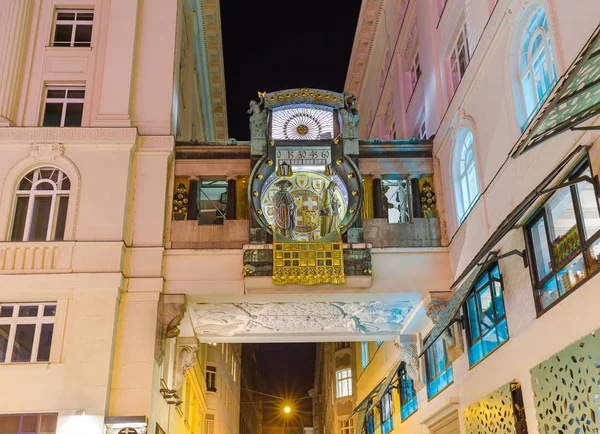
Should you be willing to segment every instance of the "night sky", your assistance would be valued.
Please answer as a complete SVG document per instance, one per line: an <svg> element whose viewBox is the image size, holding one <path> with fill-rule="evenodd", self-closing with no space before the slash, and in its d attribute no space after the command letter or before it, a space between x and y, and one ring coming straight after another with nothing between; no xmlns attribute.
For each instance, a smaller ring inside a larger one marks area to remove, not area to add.
<svg viewBox="0 0 600 434"><path fill-rule="evenodd" d="M224 54L229 136L241 140L249 140L248 104L252 99L256 100L258 91L273 91L301 87L310 87L342 92L344 87L361 1L357 0L306 0L293 2L278 0L259 0L255 1L221 0L222 32Z"/></svg>

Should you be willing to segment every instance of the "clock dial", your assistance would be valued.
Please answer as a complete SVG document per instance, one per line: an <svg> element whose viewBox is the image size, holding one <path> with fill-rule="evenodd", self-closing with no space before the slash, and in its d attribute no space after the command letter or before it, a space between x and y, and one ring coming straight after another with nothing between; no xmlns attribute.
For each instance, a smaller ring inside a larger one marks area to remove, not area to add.
<svg viewBox="0 0 600 434"><path fill-rule="evenodd" d="M308 140L329 139L333 139L333 115L332 111L325 108L320 108L313 106L306 106L290 107L278 109L274 109L272 113L272 138L276 140Z"/></svg>

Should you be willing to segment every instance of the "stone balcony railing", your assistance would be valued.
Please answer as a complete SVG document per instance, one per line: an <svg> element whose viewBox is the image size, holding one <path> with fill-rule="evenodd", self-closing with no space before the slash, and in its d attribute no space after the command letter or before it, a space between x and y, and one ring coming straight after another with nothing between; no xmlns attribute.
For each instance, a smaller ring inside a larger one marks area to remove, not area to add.
<svg viewBox="0 0 600 434"><path fill-rule="evenodd" d="M170 247L174 249L241 249L243 245L249 243L249 220L225 220L223 225L199 225L196 220L175 220L171 222L170 241Z"/></svg>
<svg viewBox="0 0 600 434"><path fill-rule="evenodd" d="M440 221L436 218L415 218L412 222L391 224L385 219L363 219L364 238L366 242L377 248L394 247L437 247L441 246L441 241Z"/></svg>
<svg viewBox="0 0 600 434"><path fill-rule="evenodd" d="M39 271L58 270L63 271L71 269L71 263L75 242L12 242L10 243L0 243L0 272L11 273L9 272Z"/></svg>

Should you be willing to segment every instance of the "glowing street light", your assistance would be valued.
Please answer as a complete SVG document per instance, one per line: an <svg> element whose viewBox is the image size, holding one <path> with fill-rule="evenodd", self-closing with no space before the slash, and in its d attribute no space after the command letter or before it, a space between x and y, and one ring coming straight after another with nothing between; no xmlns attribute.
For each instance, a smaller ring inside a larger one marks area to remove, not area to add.
<svg viewBox="0 0 600 434"><path fill-rule="evenodd" d="M285 406L284 409L284 413L289 413L291 412L291 408L289 406Z"/></svg>

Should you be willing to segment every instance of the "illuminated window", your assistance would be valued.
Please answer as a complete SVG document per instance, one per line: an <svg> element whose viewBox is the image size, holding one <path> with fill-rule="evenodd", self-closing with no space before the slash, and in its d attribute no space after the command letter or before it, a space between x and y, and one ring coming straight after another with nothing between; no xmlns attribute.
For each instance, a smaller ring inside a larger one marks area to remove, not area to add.
<svg viewBox="0 0 600 434"><path fill-rule="evenodd" d="M340 430L340 434L355 434L354 423L354 419L353 419L346 420L340 420L339 423Z"/></svg>
<svg viewBox="0 0 600 434"><path fill-rule="evenodd" d="M407 179L384 179L382 182L382 188L384 208L387 212L388 223L406 223L410 222L410 207L409 202L410 198L409 187L409 183ZM377 346L378 348L381 344L379 342Z"/></svg>
<svg viewBox="0 0 600 434"><path fill-rule="evenodd" d="M527 125L529 121L546 98L556 81L556 74L553 59L547 18L544 8L540 7L532 17L523 36L519 58L519 80L522 92L522 102L525 114L523 128Z"/></svg>
<svg viewBox="0 0 600 434"><path fill-rule="evenodd" d="M333 131L334 119L332 109L324 106L300 105L300 104L291 108L288 106L280 108L275 108L272 112L272 128L271 135L273 139L280 140L318 140L333 139L334 129Z"/></svg>
<svg viewBox="0 0 600 434"><path fill-rule="evenodd" d="M496 262L492 267L485 271L476 283L473 289L466 299L465 308L468 321L469 355L470 365L474 365L484 358L500 345L509 339L504 304L502 283L498 266Z"/></svg>
<svg viewBox="0 0 600 434"><path fill-rule="evenodd" d="M401 416L401 420L404 420L417 411L418 407L417 396L413 381L407 374L406 368L406 364L403 362L398 373L398 383L400 392Z"/></svg>
<svg viewBox="0 0 600 434"><path fill-rule="evenodd" d="M211 366L207 366L206 369L206 378L207 390L211 392L216 392L217 390L216 385L217 387L216 371L217 373L216 367Z"/></svg>
<svg viewBox="0 0 600 434"><path fill-rule="evenodd" d="M462 221L479 196L479 188L477 178L477 170L475 156L473 132L466 128L462 128L457 135L457 141L454 153L455 198L458 217Z"/></svg>
<svg viewBox="0 0 600 434"><path fill-rule="evenodd" d="M46 93L42 126L55 127L80 127L82 122L83 106L84 105L85 91L84 87L57 87L53 86L46 89Z"/></svg>
<svg viewBox="0 0 600 434"><path fill-rule="evenodd" d="M369 353L368 342L361 342L361 353L362 369L365 370L369 363Z"/></svg>
<svg viewBox="0 0 600 434"><path fill-rule="evenodd" d="M341 369L336 372L336 397L339 398L352 395L352 375L350 367L345 369Z"/></svg>
<svg viewBox="0 0 600 434"><path fill-rule="evenodd" d="M50 358L50 352L53 334L56 307L56 303L45 303L41 304L0 304L0 363L33 362L48 362Z"/></svg>
<svg viewBox="0 0 600 434"><path fill-rule="evenodd" d="M52 45L56 47L91 47L91 40L94 14L93 10L76 10L60 9L56 11L56 17L54 31L52 41Z"/></svg>
<svg viewBox="0 0 600 434"><path fill-rule="evenodd" d="M450 56L450 67L452 79L453 90L456 91L465 72L470 60L466 27L466 23L465 23L459 34Z"/></svg>
<svg viewBox="0 0 600 434"><path fill-rule="evenodd" d="M22 178L17 188L15 210L11 235L11 241L55 241L62 240L64 235L71 184L67 175L59 169L52 167L42 167L33 170Z"/></svg>
<svg viewBox="0 0 600 434"><path fill-rule="evenodd" d="M223 225L226 218L227 192L228 190L227 181L202 181L198 183L198 225Z"/></svg>
<svg viewBox="0 0 600 434"><path fill-rule="evenodd" d="M428 398L431 399L442 391L453 382L453 374L452 367L447 354L446 343L440 335L427 350L425 354L426 365Z"/></svg>
<svg viewBox="0 0 600 434"><path fill-rule="evenodd" d="M52 434L56 432L57 420L57 414L19 414L15 415L0 415L0 426L3 433L26 434L32 434L36 433L41 434Z"/></svg>
<svg viewBox="0 0 600 434"><path fill-rule="evenodd" d="M386 434L390 432L393 428L393 400L392 389L390 388L383 396L379 404L379 409L381 428L381 434Z"/></svg>
<svg viewBox="0 0 600 434"><path fill-rule="evenodd" d="M598 272L600 268L600 216L593 183L582 180L572 185L560 188L550 196L526 227L527 245L532 264L530 271L534 277L536 296L536 306L539 312L545 310L577 287L583 282ZM575 180L581 177L593 177L589 164L586 159L564 182Z"/></svg>

